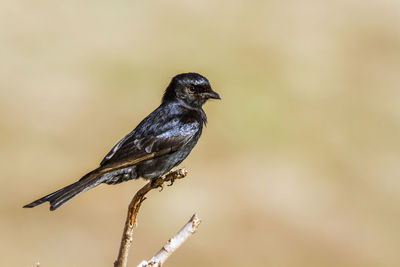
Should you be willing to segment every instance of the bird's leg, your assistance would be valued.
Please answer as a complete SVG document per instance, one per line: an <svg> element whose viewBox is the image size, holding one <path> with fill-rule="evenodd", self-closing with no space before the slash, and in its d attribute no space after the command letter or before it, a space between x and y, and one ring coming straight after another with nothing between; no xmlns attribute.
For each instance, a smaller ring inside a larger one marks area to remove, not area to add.
<svg viewBox="0 0 400 267"><path fill-rule="evenodd" d="M175 180L174 174L178 171L175 170L175 171L170 170L170 171L164 174L163 177L164 181L170 181L170 184L166 185L168 186L172 186Z"/></svg>
<svg viewBox="0 0 400 267"><path fill-rule="evenodd" d="M156 177L151 180L151 187L154 189L160 188L160 193L163 189L163 185L164 181L161 177Z"/></svg>
<svg viewBox="0 0 400 267"><path fill-rule="evenodd" d="M175 177L171 178L170 183L171 184L167 184L167 186L172 186L173 185L176 178Z"/></svg>
<svg viewBox="0 0 400 267"><path fill-rule="evenodd" d="M164 175L164 181L171 181L169 182L171 183L166 186L171 186L173 185L175 180L178 179L184 178L187 174L187 172L185 168L183 168L173 171L171 171Z"/></svg>
<svg viewBox="0 0 400 267"><path fill-rule="evenodd" d="M186 169L182 168L177 170L168 172L162 176L156 177L151 179L151 184L150 184L152 189L160 188L160 193L163 189L163 183L168 181L171 183L166 186L172 186L175 180L178 179L184 178L187 174L187 173Z"/></svg>

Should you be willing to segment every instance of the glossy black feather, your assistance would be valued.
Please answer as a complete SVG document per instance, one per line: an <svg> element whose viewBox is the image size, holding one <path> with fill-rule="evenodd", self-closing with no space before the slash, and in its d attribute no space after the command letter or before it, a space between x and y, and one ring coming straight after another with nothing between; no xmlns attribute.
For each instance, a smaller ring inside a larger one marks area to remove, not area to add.
<svg viewBox="0 0 400 267"><path fill-rule="evenodd" d="M220 99L218 94L212 90L208 80L204 77L196 73L188 73L175 76L171 81L164 94L161 105L140 122L138 126L117 143L104 158L98 168L87 174L78 181L23 207L30 208L48 201L52 211L76 195L102 183L115 184L140 177L150 179L161 176L182 162L188 155L196 144L201 135L203 126L208 121L201 106L210 98Z"/></svg>
<svg viewBox="0 0 400 267"><path fill-rule="evenodd" d="M183 148L190 141L197 141L201 133L203 125L205 121L200 111L194 110L189 110L174 101L162 104L139 124L135 129L121 140L106 156L103 160L100 165L104 166L121 162L128 157L130 157L134 154L140 156L163 150L170 147L174 148L172 152Z"/></svg>

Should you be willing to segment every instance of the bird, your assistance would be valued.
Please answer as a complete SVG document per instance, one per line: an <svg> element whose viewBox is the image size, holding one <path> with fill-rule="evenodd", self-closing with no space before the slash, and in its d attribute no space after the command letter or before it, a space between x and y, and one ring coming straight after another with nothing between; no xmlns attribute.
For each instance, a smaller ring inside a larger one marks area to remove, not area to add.
<svg viewBox="0 0 400 267"><path fill-rule="evenodd" d="M133 130L120 140L106 155L97 168L91 171L75 182L54 192L23 206L23 208L32 208L46 202L50 202L50 210L53 211L78 194L93 188L101 184L113 185L141 177L148 180L153 180L168 172L183 161L189 155L201 136L203 128L207 123L207 117L202 107L205 102L210 99L221 99L218 93L213 90L208 79L198 73L190 72L176 75L172 78L163 95L161 104L138 124Z"/></svg>

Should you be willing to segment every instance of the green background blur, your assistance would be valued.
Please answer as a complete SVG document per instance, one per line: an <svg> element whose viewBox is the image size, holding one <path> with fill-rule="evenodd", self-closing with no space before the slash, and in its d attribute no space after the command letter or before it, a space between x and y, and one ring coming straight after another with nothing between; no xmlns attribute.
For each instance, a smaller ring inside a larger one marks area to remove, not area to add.
<svg viewBox="0 0 400 267"><path fill-rule="evenodd" d="M146 182L141 180L114 186L100 186L75 198L55 212L49 212L47 204L28 210L20 208L25 204L72 182L95 167L113 145L159 104L164 89L175 74L192 71L205 75L224 100L211 101L204 106L210 120L196 148L183 164L189 171L188 177L160 193L153 191L144 203L140 212L129 264L135 267L142 259L148 259L197 211L203 222L195 236L188 240L167 262L166 266L400 266L400 105L400 0L278 1L81 1L3 1L0 11L0 160L1 164L0 223L0 266L33 266L37 260L44 266L111 266L116 257L128 204L134 193Z"/></svg>

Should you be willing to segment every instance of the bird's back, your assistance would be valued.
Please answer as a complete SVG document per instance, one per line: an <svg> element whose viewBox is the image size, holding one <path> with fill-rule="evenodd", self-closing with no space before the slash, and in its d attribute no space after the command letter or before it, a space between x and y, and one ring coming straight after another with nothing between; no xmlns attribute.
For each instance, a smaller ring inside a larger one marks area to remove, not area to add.
<svg viewBox="0 0 400 267"><path fill-rule="evenodd" d="M139 177L152 178L159 176L167 172L185 159L196 144L202 132L202 127L205 122L204 111L201 109L191 109L184 106L178 102L171 102L162 104L142 121L137 127L114 146L106 156L101 163L101 167L105 168L116 165L120 162L125 164L127 159L144 158L146 159L135 164L134 173L130 179ZM154 154L154 156L147 157Z"/></svg>

